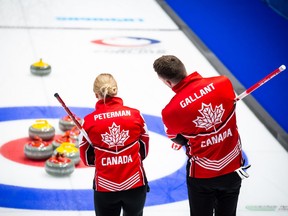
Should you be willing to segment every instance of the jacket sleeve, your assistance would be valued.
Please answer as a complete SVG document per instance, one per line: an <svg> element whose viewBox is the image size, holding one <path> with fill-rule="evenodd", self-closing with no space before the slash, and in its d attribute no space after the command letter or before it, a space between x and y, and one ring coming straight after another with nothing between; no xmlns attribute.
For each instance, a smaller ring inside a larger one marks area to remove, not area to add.
<svg viewBox="0 0 288 216"><path fill-rule="evenodd" d="M142 160L143 160L147 157L149 150L149 139L150 139L148 131L144 118L141 116L143 123L142 132L140 136L139 142L140 146L140 152Z"/></svg>
<svg viewBox="0 0 288 216"><path fill-rule="evenodd" d="M188 139L186 139L183 135L179 134L178 133L176 137L171 139L172 142L173 140L173 142L184 146L187 145L188 141Z"/></svg>
<svg viewBox="0 0 288 216"><path fill-rule="evenodd" d="M163 115L162 114L162 119L164 127L164 130L168 138L174 142L180 144L177 138L178 134L180 135L180 134L176 132L172 132L171 127L169 127L167 126L167 122L165 121L166 119L165 120Z"/></svg>
<svg viewBox="0 0 288 216"><path fill-rule="evenodd" d="M83 163L87 166L95 166L95 156L94 149L84 137L83 136L82 141L79 146L80 156L81 159Z"/></svg>

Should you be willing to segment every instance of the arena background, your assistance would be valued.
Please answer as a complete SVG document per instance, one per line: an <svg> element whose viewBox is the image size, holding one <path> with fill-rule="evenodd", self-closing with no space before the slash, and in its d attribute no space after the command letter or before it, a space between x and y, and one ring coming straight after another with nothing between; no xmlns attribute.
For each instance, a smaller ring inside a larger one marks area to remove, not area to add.
<svg viewBox="0 0 288 216"><path fill-rule="evenodd" d="M235 89L239 94L252 85L283 64L287 66L288 62L288 45L287 41L288 35L288 2L284 0L245 0L232 2L228 0L213 1L213 0L180 1L166 0L167 4L160 1L162 5L171 16L190 39L198 44L198 49L202 50L202 54L206 56L217 70L222 74L227 74L231 77L235 78L234 83ZM287 96L288 88L287 83L288 77L288 73L283 73L272 82L268 83L259 91L253 92L252 96L246 98L245 102L282 145L288 150L288 115L286 114L288 109Z"/></svg>
<svg viewBox="0 0 288 216"><path fill-rule="evenodd" d="M206 14L207 20L198 18L198 25L211 31L220 47L220 31L213 30L216 24L211 22L216 18L208 19L217 5L209 1L201 7L200 1L195 1L190 5L182 5L182 9L190 7L191 11L179 16L178 7L185 1L176 1L180 4L173 4L169 1L170 6L161 1L145 0L140 1L130 0L12 0L8 1L0 0L0 55L2 60L0 64L0 127L1 131L0 144L0 214L6 216L19 215L24 216L43 215L84 216L93 215L93 200L91 187L94 169L78 166L70 176L62 177L54 177L46 173L42 163L29 160L24 156L23 147L28 141L28 128L38 119L45 119L55 126L57 136L62 133L58 127L59 119L66 114L53 95L58 92L75 114L82 117L93 109L95 100L92 90L93 80L98 73L106 72L113 73L119 83L119 96L123 98L126 105L132 106L140 109L144 115L151 135L150 154L144 162L151 188L145 208L145 215L189 215L189 211L185 183L185 167L186 157L184 151L175 151L171 149L171 143L164 134L160 114L163 107L174 93L158 80L152 66L154 60L164 54L173 54L182 59L189 71L197 71L204 76L215 76L225 72L234 82L236 92L242 91L282 64L286 64L287 59L271 49L272 45L267 43L267 52L271 58L277 55L278 62L265 67L266 59L255 60L254 70L248 70L248 64L230 64L236 67L243 66L248 74L244 82L231 67L202 36L195 27L182 23L186 15ZM260 215L288 215L288 187L286 182L287 176L288 156L282 142L250 106L240 100L237 107L239 130L241 134L245 158L252 166L249 170L250 177L244 181L239 199L238 216ZM237 7L226 2L225 7L221 14L230 10L229 16L234 22L245 19L255 22L259 19L259 13L265 11L275 19L287 24L287 20L277 14L261 2L248 5L245 1L237 2ZM287 73L283 72L252 94L265 95L266 104L277 104L280 93L283 93L280 109L286 110L285 93L287 86L281 82L287 80ZM46 76L37 76L30 73L30 66L41 58L52 66L52 72ZM265 29L269 22L261 27L258 22L249 28L245 25L241 28L246 35L245 45L256 32ZM249 19L247 10L259 4L263 11L253 9L255 17ZM238 13L239 17L234 19L232 15L237 14L230 8L242 8L245 13ZM285 38L278 38L279 50L287 45ZM237 51L234 55L241 62L246 60ZM226 47L236 46L233 42L226 40ZM283 32L279 35L286 35L281 27L276 29ZM223 18L218 24L222 23L228 19ZM282 124L275 120L277 127ZM259 48L259 56L264 51Z"/></svg>

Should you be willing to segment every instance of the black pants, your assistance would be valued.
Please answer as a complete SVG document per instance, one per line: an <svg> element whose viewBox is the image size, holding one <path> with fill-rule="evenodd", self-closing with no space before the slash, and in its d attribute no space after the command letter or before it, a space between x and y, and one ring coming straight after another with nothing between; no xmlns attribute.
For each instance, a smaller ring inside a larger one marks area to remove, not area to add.
<svg viewBox="0 0 288 216"><path fill-rule="evenodd" d="M192 178L188 177L187 180L188 193L190 209L190 216L212 216L215 210L215 216L235 216L237 207L238 199L239 194L242 180L241 179L236 172L234 172L229 174L218 177L206 179Z"/></svg>
<svg viewBox="0 0 288 216"><path fill-rule="evenodd" d="M100 192L94 191L94 204L96 216L119 216L122 208L123 210L123 216L142 216L145 203L146 200L147 186L141 187L124 191L114 192Z"/></svg>

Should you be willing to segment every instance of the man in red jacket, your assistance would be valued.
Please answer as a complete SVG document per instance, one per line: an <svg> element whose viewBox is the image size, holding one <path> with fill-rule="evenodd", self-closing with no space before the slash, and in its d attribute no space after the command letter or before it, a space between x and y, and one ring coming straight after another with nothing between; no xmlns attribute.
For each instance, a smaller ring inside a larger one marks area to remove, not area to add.
<svg viewBox="0 0 288 216"><path fill-rule="evenodd" d="M86 132L90 140L83 139L80 145L80 156L85 165L90 166L95 166L95 175L93 183L95 211L97 216L119 216L122 208L125 216L142 216L148 188L145 172L142 161L147 157L149 146L149 136L145 121L139 110L123 105L123 100L117 96L118 89L116 79L110 74L104 73L96 77L93 90L97 99L95 110L84 118L83 128Z"/></svg>
<svg viewBox="0 0 288 216"><path fill-rule="evenodd" d="M186 146L186 153L188 157L187 166L187 182L190 211L190 216L212 216L215 210L215 215L235 216L236 214L237 203L241 185L241 179L248 176L244 169L240 167L243 165L241 144L236 122L235 107L235 95L233 87L230 81L227 77L223 76L204 78L198 73L194 72L188 75L184 65L178 58L172 55L166 55L155 60L153 66L159 78L176 93L175 95L162 111L162 119L165 126L167 136L174 142L173 147L181 145Z"/></svg>

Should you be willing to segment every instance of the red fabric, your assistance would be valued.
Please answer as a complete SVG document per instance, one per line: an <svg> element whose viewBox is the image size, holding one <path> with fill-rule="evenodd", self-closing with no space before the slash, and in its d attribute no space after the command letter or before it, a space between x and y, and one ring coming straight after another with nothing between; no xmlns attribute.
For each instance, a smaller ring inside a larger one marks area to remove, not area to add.
<svg viewBox="0 0 288 216"><path fill-rule="evenodd" d="M240 167L242 158L240 141L236 123L235 108L235 104L234 100L235 96L233 86L227 77L223 76L204 78L196 72L188 76L174 87L173 90L176 94L161 112L167 135L171 139L175 138L177 134L181 134L190 141L186 149L186 153L190 160L189 176L199 178L209 178L219 176L231 172Z"/></svg>
<svg viewBox="0 0 288 216"><path fill-rule="evenodd" d="M85 117L84 120L83 128L87 133L94 147L94 151L95 159L94 164L96 168L95 171L95 189L98 191L120 191L138 187L145 185L145 174L142 162L147 156L149 149L149 137L145 122L141 114L138 110L123 105L122 99L117 97L112 97L105 100L106 101L100 100L96 103L96 107L95 111ZM80 148L81 158L84 163L89 166L94 165L89 162L91 158L91 151L89 151L89 145L84 138Z"/></svg>

